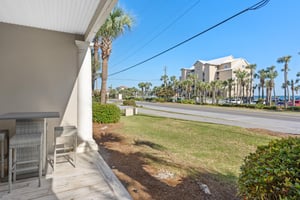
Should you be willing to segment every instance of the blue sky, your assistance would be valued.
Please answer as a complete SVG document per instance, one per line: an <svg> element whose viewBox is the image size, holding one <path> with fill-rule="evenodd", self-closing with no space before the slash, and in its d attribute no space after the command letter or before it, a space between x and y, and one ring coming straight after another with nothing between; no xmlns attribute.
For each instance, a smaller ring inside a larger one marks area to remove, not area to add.
<svg viewBox="0 0 300 200"><path fill-rule="evenodd" d="M153 86L161 85L160 78L163 74L166 66L168 76L180 77L180 69L190 67L198 60L208 60L230 55L245 58L248 62L257 64L257 70L275 65L279 75L276 81L278 95L284 93L280 88L283 81L282 64L277 64L277 58L287 55L291 55L289 79L296 79L296 74L300 69L300 27L300 0L271 0L265 7L253 11L249 11L179 47L165 54L139 66L108 78L108 86L115 88L119 86L138 87L138 82L152 82ZM109 62L109 75L138 63L208 28L260 1L258 0L246 0L242 1L232 0L119 0L118 4L136 19L131 31L126 33L114 41L112 52Z"/></svg>

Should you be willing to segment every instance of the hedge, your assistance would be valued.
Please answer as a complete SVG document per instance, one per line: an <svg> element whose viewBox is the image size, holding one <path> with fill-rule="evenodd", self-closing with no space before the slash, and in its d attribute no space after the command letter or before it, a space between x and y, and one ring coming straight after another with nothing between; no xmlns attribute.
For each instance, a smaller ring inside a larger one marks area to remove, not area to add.
<svg viewBox="0 0 300 200"><path fill-rule="evenodd" d="M300 138L290 138L272 141L267 145L258 147L255 153L252 153L244 159L244 163L241 167L241 173L238 180L239 194L245 199L253 199L264 200L271 199L300 200Z"/></svg>
<svg viewBox="0 0 300 200"><path fill-rule="evenodd" d="M112 104L101 104L97 102L93 102L93 121L99 123L115 123L119 121L121 116L121 112L119 108L116 105Z"/></svg>

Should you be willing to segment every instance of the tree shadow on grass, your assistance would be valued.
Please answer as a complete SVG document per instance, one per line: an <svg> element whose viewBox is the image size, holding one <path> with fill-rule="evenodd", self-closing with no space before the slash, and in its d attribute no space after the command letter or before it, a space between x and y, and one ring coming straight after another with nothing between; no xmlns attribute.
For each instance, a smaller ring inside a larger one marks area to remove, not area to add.
<svg viewBox="0 0 300 200"><path fill-rule="evenodd" d="M155 163L165 169L172 168L178 169L183 168L181 164L170 161L156 154L141 151L128 153L118 149L122 144L122 138L112 134L106 134L96 138L100 148L101 155L105 154L104 158L134 199L145 200L170 200L168 199L177 200L216 200L214 199L223 200L231 200L240 199L236 197L236 189L232 185L225 181L220 181L220 177L229 178L224 175L215 173L204 172L201 170L193 168L188 168L189 175L185 177L180 177L178 176L167 179L159 178L156 175L159 170L150 167L148 162ZM148 141L138 141L136 145L139 146L146 146L157 150L164 149L166 148ZM199 189L201 184L207 185L212 194L205 194L203 190ZM114 147L110 146L115 143Z"/></svg>
<svg viewBox="0 0 300 200"><path fill-rule="evenodd" d="M161 150L166 150L167 148L159 144L154 143L149 141L143 140L134 140L134 145L139 146L147 146L153 149L163 151Z"/></svg>

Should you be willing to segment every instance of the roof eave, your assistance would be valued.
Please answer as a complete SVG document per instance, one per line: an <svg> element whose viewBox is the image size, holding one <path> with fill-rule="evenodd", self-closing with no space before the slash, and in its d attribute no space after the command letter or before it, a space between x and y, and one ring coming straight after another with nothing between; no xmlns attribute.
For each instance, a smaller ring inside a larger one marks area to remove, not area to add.
<svg viewBox="0 0 300 200"><path fill-rule="evenodd" d="M90 23L86 31L84 36L84 40L88 42L92 42L97 33L100 28L104 23L106 19L117 2L119 0L109 0L107 1L100 1L100 2Z"/></svg>

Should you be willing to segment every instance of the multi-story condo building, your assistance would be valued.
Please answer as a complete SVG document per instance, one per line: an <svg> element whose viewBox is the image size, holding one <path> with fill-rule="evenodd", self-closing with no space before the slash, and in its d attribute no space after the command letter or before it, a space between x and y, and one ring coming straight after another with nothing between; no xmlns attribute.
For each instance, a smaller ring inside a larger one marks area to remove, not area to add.
<svg viewBox="0 0 300 200"><path fill-rule="evenodd" d="M235 81L236 77L234 71L239 70L237 69L244 70L249 70L245 68L250 64L244 59L242 58L235 58L232 56L226 56L228 57L224 57L212 60L207 61L201 60L196 61L194 65L190 68L182 68L181 71L181 75L180 80L186 80L189 74L194 74L196 75L198 80L202 80L204 82L210 82L216 80L220 80L225 81L223 80L234 79Z"/></svg>

